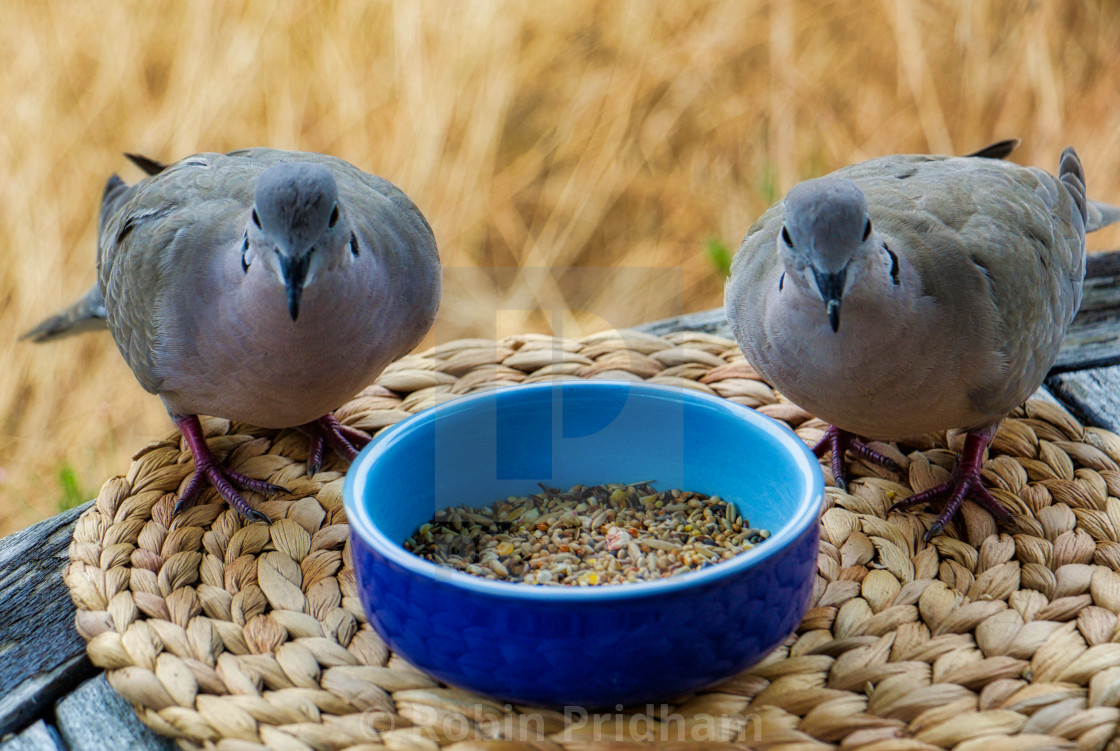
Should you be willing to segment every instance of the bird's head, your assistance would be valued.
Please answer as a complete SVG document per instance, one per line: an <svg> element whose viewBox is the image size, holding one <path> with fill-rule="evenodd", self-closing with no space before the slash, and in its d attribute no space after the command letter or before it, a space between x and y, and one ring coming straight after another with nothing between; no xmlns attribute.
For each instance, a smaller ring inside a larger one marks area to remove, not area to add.
<svg viewBox="0 0 1120 751"><path fill-rule="evenodd" d="M267 169L257 177L253 206L248 219L242 262L246 272L253 261L259 261L280 280L286 291L289 314L293 321L297 320L303 291L312 284L322 269L334 266L340 254L349 253L352 234L339 201L337 184L331 171L325 165L309 162L283 162Z"/></svg>
<svg viewBox="0 0 1120 751"><path fill-rule="evenodd" d="M790 191L784 202L784 222L776 242L787 271L796 277L797 283L819 295L824 303L830 325L834 332L839 329L841 301L846 290L850 288L858 266L852 261L872 252L876 242L865 196L853 182L843 178L825 177L800 183Z"/></svg>

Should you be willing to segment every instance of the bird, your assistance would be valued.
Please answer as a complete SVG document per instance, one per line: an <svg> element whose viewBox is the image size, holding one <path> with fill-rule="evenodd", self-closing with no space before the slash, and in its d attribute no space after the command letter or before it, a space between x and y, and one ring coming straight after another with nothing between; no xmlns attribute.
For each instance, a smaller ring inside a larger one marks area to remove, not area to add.
<svg viewBox="0 0 1120 751"><path fill-rule="evenodd" d="M350 461L371 438L339 422L332 412L373 380L390 363L416 346L433 325L440 301L441 271L433 230L414 203L394 185L331 155L252 147L227 153L199 153L169 165L136 154L125 154L148 175L131 186L115 174L108 179L101 201L97 250L97 283L77 301L22 336L37 343L107 326L119 350L144 390L159 396L194 457L195 471L175 507L176 514L191 506L209 484L248 521L270 521L250 505L238 489L271 493L285 489L221 466L207 445L198 415L209 415L269 428L301 427L310 437L308 474L319 471L327 446Z"/></svg>
<svg viewBox="0 0 1120 751"><path fill-rule="evenodd" d="M1058 355L1061 342L1080 305L1086 263L1085 234L1120 219L1120 209L1086 199L1084 171L1074 148L1063 151L1056 174L1002 160L1019 142L1013 138L966 156L894 155L867 160L796 185L749 229L733 260L725 291L725 310L729 324L747 360L767 380L797 405L830 424L814 452L820 458L831 452L831 469L837 485L846 489L845 452L898 470L890 459L860 439L894 440L950 428L967 431L949 481L893 504L892 511L943 501L940 512L925 534L927 541L944 529L967 497L976 501L1002 523L1013 527L1013 518L983 485L980 466L1001 419L1037 390Z"/></svg>

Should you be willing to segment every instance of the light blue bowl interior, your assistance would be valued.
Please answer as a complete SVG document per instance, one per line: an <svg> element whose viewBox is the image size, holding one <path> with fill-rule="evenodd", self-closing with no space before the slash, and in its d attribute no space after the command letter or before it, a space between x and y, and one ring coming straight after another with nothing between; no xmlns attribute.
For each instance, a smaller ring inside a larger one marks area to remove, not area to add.
<svg viewBox="0 0 1120 751"><path fill-rule="evenodd" d="M405 551L399 545L438 509L465 504L478 508L508 496L540 492L539 483L566 490L573 485L652 481L658 490L677 488L717 495L735 503L753 527L769 529L773 538L734 561L764 555L816 523L823 483L818 463L800 440L783 425L752 410L720 398L678 388L625 382L565 381L499 389L453 401L425 411L382 433L355 461L347 478L346 509L356 532L398 564L470 586L540 590L503 582L490 582L436 566ZM728 563L673 579L701 578L730 573ZM623 590L636 593L645 583L593 589L594 593Z"/></svg>

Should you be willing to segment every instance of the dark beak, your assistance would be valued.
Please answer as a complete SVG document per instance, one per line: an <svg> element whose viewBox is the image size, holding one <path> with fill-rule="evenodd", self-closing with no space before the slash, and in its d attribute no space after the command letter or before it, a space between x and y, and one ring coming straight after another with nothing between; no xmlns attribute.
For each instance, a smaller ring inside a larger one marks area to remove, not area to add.
<svg viewBox="0 0 1120 751"><path fill-rule="evenodd" d="M840 319L840 305L846 278L846 267L837 273L823 273L814 269L814 275L818 288L825 303L830 326L834 332L838 331Z"/></svg>
<svg viewBox="0 0 1120 751"><path fill-rule="evenodd" d="M299 257L295 258L281 254L280 259L280 266L287 293L289 314L294 322L298 319L300 300L310 260L310 253L306 253Z"/></svg>

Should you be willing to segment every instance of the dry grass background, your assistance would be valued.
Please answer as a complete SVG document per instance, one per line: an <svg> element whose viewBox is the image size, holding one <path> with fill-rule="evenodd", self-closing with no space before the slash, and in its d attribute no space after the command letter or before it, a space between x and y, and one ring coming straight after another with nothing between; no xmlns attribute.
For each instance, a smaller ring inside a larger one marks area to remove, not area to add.
<svg viewBox="0 0 1120 751"><path fill-rule="evenodd" d="M129 149L170 161L199 151L262 145L329 152L393 180L417 202L434 226L447 273L441 318L429 341L532 330L570 335L719 306L723 282L703 253L705 239L719 237L734 248L754 219L793 183L857 160L902 151L964 152L1009 135L1025 139L1017 161L1053 167L1064 145L1076 144L1085 162L1092 196L1120 202L1120 6L1113 2L924 0L849 1L653 0L234 2L6 0L0 10L0 165L0 317L0 533L56 512L61 499L94 491L104 478L127 468L128 455L171 429L159 401L140 390L106 334L41 347L16 342L16 335L93 282L96 202L109 173L139 178L120 153ZM1095 247L1120 246L1116 233L1094 239Z"/></svg>

